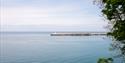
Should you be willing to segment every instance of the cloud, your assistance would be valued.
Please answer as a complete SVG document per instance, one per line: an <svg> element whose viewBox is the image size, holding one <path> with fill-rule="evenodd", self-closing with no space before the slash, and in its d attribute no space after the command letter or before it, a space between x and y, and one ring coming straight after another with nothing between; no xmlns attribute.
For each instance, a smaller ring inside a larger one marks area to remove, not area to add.
<svg viewBox="0 0 125 63"><path fill-rule="evenodd" d="M33 25L31 24L37 25L38 23L38 25L42 24L40 25L45 24L54 24L59 25L57 24L62 25L60 24L64 25L77 24L94 24L94 22L96 22L95 24L97 24L104 21L101 21L99 23L100 18L101 17L90 15L92 14L88 14L84 12L76 12L79 11L79 8L70 7L64 6L61 7L60 5L59 7L53 8L40 8L28 7L24 7L16 8L18 7L14 8L16 7L12 8L13 7L9 8L2 8L1 13L2 11L1 18L2 18L1 23L4 24L9 24L13 25L15 24L20 25L22 24L27 25L25 24L29 25L27 24L31 25L29 24Z"/></svg>
<svg viewBox="0 0 125 63"><path fill-rule="evenodd" d="M17 26L22 25L22 26L25 25L31 25L35 26L39 25L43 27L46 26L50 27L49 30L52 26L56 28L56 26L63 27L68 26L76 28L74 27L76 26L81 28L79 29L85 28L85 27L89 29L90 28L92 28L92 30L94 25L95 29L98 27L99 27L99 29L107 24L107 23L103 21L101 17L99 17L96 13L99 11L93 11L98 9L86 5L90 5L87 1L83 0L75 1L76 0L71 1L71 0L60 1L54 0L53 1L47 0L49 1L41 0L11 0L12 1L6 0L7 1L2 0L3 3L1 7L0 6L1 10L1 16L0 14L1 20L1 25L7 25L5 26L14 25L19 25ZM90 3L90 0L89 1ZM87 26L89 27L86 27Z"/></svg>

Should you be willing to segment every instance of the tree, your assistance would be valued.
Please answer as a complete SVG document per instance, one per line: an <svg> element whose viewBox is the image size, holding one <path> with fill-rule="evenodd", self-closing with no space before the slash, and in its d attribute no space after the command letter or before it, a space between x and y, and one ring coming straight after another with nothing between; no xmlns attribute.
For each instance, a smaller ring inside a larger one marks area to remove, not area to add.
<svg viewBox="0 0 125 63"><path fill-rule="evenodd" d="M107 19L108 19L112 26L111 30L112 31L107 34L110 35L114 38L114 39L123 43L125 43L125 0L101 0L102 12L106 18Z"/></svg>
<svg viewBox="0 0 125 63"><path fill-rule="evenodd" d="M107 34L110 35L115 39L115 40L124 44L125 44L125 0L101 0L102 12L106 18L107 19L108 19L112 26L111 30L112 31ZM124 46L122 47L121 48L121 49L125 49L125 46ZM125 50L122 51L125 52Z"/></svg>
<svg viewBox="0 0 125 63"><path fill-rule="evenodd" d="M123 55L124 58L125 56L125 0L97 0L99 1L95 0L101 5L102 12L104 16L109 22L111 24L110 28L111 26L111 31L107 33L107 34L113 38L116 42L113 44L113 48L119 50L120 50L121 53L119 54ZM107 59L102 59L105 60ZM100 63L102 62L97 62ZM109 62L104 62L107 63Z"/></svg>

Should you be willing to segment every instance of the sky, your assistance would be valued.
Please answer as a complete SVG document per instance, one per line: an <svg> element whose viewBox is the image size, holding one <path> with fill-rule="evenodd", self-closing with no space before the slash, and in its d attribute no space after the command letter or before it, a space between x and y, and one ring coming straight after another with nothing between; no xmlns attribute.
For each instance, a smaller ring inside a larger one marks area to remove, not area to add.
<svg viewBox="0 0 125 63"><path fill-rule="evenodd" d="M93 4L93 0L0 0L0 14L1 30L4 31L106 31L108 30L104 28L107 24L107 22L103 20L103 17L101 15L101 10L98 6Z"/></svg>

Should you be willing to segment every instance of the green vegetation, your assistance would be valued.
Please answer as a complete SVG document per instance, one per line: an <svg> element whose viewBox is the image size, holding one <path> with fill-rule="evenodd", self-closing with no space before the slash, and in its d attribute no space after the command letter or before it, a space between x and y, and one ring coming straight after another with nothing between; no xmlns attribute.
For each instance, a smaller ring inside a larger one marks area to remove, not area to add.
<svg viewBox="0 0 125 63"><path fill-rule="evenodd" d="M117 41L112 44L113 48L119 51L120 51L120 56L123 56L125 61L125 0L98 0L100 1L95 0L101 5L102 12L105 18L109 21L111 29L110 28L111 31L107 33L107 34L113 38L113 40ZM109 59L101 58L98 60L98 63L109 63L108 60Z"/></svg>
<svg viewBox="0 0 125 63"><path fill-rule="evenodd" d="M101 2L102 8L102 12L106 18L107 19L108 19L112 26L111 32L108 33L108 35L110 35L115 39L118 41L120 41L124 43L125 43L125 0L103 0L101 1L102 3Z"/></svg>
<svg viewBox="0 0 125 63"><path fill-rule="evenodd" d="M97 63L113 63L113 59L111 58L106 59L104 58L100 58Z"/></svg>

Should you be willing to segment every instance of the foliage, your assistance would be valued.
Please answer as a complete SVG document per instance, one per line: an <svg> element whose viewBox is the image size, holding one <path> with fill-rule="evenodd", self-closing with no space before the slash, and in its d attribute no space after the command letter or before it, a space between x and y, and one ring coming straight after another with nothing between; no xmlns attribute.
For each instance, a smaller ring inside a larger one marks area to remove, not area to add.
<svg viewBox="0 0 125 63"><path fill-rule="evenodd" d="M120 49L122 54L125 55L125 0L101 0L102 10L102 12L106 18L106 19L110 20L109 21L112 25L111 33L110 31L108 34L109 35L111 35L117 42L121 42L122 46L119 47L119 49Z"/></svg>
<svg viewBox="0 0 125 63"><path fill-rule="evenodd" d="M110 31L108 34L109 35L114 36L112 37L118 41L122 41L121 42L125 43L125 0L101 0L102 12L106 18L106 19L110 20L109 21L112 25L111 33Z"/></svg>
<svg viewBox="0 0 125 63"><path fill-rule="evenodd" d="M111 26L111 31L109 32L108 33L109 36L113 37L114 40L116 40L116 43L112 43L114 44L112 45L115 50L119 50L120 52L120 56L121 56L125 57L125 0L95 0L95 2L99 2L99 3L101 6L102 12L104 16L108 21L109 19L109 23L111 24L110 28ZM106 63L108 60L104 58L100 58L98 61L98 63Z"/></svg>
<svg viewBox="0 0 125 63"><path fill-rule="evenodd" d="M100 58L97 63L112 63L113 61L113 59L111 58L106 58L108 59L104 58Z"/></svg>

